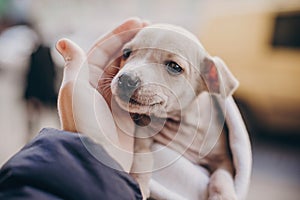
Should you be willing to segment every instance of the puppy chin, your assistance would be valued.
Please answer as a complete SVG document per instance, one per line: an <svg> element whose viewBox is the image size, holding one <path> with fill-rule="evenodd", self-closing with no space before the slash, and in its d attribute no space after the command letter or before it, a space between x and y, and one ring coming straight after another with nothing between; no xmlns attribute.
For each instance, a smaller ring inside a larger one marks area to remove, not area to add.
<svg viewBox="0 0 300 200"><path fill-rule="evenodd" d="M125 101L120 98L121 97L115 96L115 99L119 106L124 110L128 111L129 113L133 113L149 115L153 115L157 117L164 118L168 117L167 116L166 112L164 112L164 106L162 105L166 104L162 102L160 103L155 103L147 105L143 105L138 103L133 103L129 101Z"/></svg>

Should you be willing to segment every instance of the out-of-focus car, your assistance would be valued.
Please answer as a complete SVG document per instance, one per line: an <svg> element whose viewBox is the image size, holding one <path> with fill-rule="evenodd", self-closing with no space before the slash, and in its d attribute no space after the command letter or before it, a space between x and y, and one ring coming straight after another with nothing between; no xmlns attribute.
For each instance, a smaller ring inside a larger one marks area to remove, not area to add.
<svg viewBox="0 0 300 200"><path fill-rule="evenodd" d="M231 70L240 81L240 86L234 96L247 107L248 113L247 117L252 116L250 125L261 128L262 132L281 133L300 133L300 7L285 9L271 9L233 13L230 12L210 18L200 33L200 39L208 51L213 55L217 55L223 58Z"/></svg>

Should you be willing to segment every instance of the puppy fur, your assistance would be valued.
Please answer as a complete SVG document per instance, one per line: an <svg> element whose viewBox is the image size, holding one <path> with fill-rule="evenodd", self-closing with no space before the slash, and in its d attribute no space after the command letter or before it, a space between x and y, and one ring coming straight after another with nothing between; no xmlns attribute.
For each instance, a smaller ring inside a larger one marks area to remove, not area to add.
<svg viewBox="0 0 300 200"><path fill-rule="evenodd" d="M208 199L213 200L217 199L230 200L240 199L235 187L236 166L233 161L235 155L230 148L230 139L225 121L226 116L225 101L231 96L238 86L238 82L230 72L226 65L218 58L210 56L195 36L183 28L165 24L156 24L142 29L132 40L125 45L123 49L126 54L122 59L120 70L115 76L111 83L112 94L119 106L130 113L136 123L135 134L134 158L131 170L131 174L139 183L145 199L150 196L150 188L149 183L153 166L151 147L154 141L170 148L181 154L193 163L205 167L210 173L210 179L208 187ZM140 86L134 90L127 100L121 97L122 90L118 85L120 78L123 74L129 74L140 79Z"/></svg>

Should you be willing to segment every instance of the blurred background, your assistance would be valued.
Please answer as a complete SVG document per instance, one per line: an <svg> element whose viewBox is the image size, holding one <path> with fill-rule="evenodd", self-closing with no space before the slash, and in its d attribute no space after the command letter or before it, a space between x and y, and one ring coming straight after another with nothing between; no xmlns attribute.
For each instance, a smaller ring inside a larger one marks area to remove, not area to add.
<svg viewBox="0 0 300 200"><path fill-rule="evenodd" d="M296 200L300 199L300 42L300 0L246 0L242 1L238 0L217 1L191 0L180 1L168 0L163 1L153 0L130 0L126 1L118 0L62 0L58 1L48 0L0 0L0 146L0 167L12 155L18 151L28 140L36 135L41 128L46 127L60 128L56 108L57 92L61 81L63 61L54 48L55 42L62 37L70 38L86 50L91 46L94 40L121 22L127 17L136 16L155 22L171 23L185 27L198 36L200 40L211 55L217 55L225 60L231 70L240 82L240 86L235 96L248 128L253 146L253 175L248 200Z"/></svg>

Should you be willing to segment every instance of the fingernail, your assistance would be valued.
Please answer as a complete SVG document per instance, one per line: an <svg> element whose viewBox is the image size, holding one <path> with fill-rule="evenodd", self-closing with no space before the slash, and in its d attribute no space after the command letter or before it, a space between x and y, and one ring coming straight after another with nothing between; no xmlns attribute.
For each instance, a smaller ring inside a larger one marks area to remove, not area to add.
<svg viewBox="0 0 300 200"><path fill-rule="evenodd" d="M60 40L58 43L58 44L60 48L60 49L65 50L66 48L66 42L64 40Z"/></svg>

